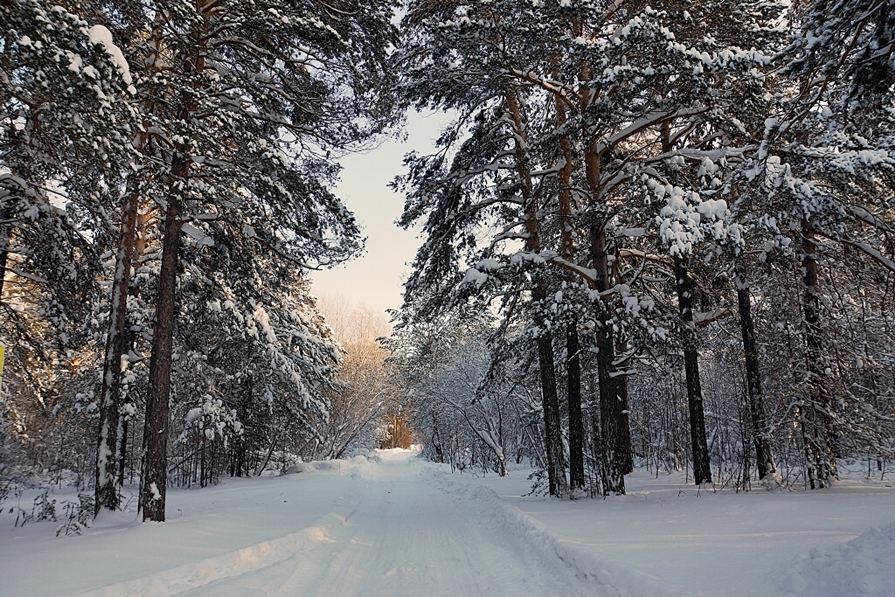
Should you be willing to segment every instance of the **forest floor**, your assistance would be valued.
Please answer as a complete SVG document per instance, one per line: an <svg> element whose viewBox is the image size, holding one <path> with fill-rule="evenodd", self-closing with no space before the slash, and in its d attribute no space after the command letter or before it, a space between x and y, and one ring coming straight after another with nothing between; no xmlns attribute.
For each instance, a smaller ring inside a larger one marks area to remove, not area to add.
<svg viewBox="0 0 895 597"><path fill-rule="evenodd" d="M525 470L514 470L509 478L453 474L443 466L420 461L407 451L377 451L369 458L304 464L295 475L225 480L214 488L168 491L168 522L140 524L127 512L96 521L80 535L54 536L59 522L31 522L18 528L8 500L0 517L0 595L13 597L74 595L218 597L475 596L755 596L796 595L827 597L895 595L895 489L891 480L863 479L859 472L823 491L754 490L746 493L700 489L685 484L683 475L652 475L639 470L628 478L628 495L602 499L558 500L541 496L523 496L531 487ZM63 488L48 496L60 503L75 496Z"/></svg>

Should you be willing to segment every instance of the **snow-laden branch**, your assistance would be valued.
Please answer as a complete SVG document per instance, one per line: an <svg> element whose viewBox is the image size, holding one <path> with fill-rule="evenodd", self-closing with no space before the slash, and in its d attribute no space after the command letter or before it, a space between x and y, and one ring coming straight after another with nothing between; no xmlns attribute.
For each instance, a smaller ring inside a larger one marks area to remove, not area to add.
<svg viewBox="0 0 895 597"><path fill-rule="evenodd" d="M858 249L875 260L880 264L895 274L895 261L885 256L880 252L863 241L854 241L845 239L841 239L841 242L846 245Z"/></svg>
<svg viewBox="0 0 895 597"><path fill-rule="evenodd" d="M611 147L615 146L621 142L648 129L668 121L699 115L708 111L710 107L704 106L696 106L698 107L686 108L670 112L662 111L653 112L643 117L632 122L623 129L596 144L596 150L597 154L601 154Z"/></svg>

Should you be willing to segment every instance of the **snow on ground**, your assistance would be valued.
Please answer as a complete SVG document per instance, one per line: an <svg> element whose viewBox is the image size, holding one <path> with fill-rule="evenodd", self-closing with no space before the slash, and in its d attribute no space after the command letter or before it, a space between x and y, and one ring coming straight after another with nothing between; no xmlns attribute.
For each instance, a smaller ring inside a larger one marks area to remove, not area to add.
<svg viewBox="0 0 895 597"><path fill-rule="evenodd" d="M863 595L879 597L891 597L895 592L895 523L869 530L853 541L831 547L812 549L809 553L799 556L791 566L778 575L778 583L786 593L801 595Z"/></svg>
<svg viewBox="0 0 895 597"><path fill-rule="evenodd" d="M652 597L681 595L838 597L864 595L895 596L895 491L887 481L847 480L824 492L758 491L747 493L697 491L675 475L654 479L642 470L628 478L629 496L571 501L524 495L530 488L526 470L512 471L509 478L452 475L443 467L414 459L409 451L377 451L375 457L300 465L288 476L224 480L219 487L168 491L168 523L139 525L128 512L93 523L81 536L54 537L57 523L33 523L17 528L7 507L0 516L0 596L88 595L92 597L134 595L200 597L301 596L572 596L581 595ZM64 491L49 497L65 500Z"/></svg>
<svg viewBox="0 0 895 597"><path fill-rule="evenodd" d="M524 475L516 473L509 480L492 477L474 481L496 491L504 503L546 526L566 543L603 561L616 561L655 579L668 589L687 595L751 597L794 594L815 597L839 597L864 595L856 579L846 580L815 557L811 563L793 563L794 558L813 549L833 549L843 571L862 565L854 559L855 550L845 551L835 547L875 527L895 523L895 483L863 480L858 474L822 491L755 490L745 493L700 490L684 482L683 475L661 475L657 480L642 469L625 478L629 495L594 500L562 501L541 497L520 497L530 486ZM895 558L895 542L890 531L888 538L874 541L872 557L885 562ZM895 597L895 567L880 573L881 596ZM815 578L803 593L798 582L785 582L793 573Z"/></svg>

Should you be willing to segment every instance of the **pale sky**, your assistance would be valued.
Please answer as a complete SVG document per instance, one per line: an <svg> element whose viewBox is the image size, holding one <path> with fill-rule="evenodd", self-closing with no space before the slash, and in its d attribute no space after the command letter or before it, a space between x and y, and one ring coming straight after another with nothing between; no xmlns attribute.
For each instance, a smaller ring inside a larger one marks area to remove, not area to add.
<svg viewBox="0 0 895 597"><path fill-rule="evenodd" d="M403 197L386 186L396 176L404 173L402 157L413 149L423 154L432 152L434 142L447 120L445 114L423 115L410 113L406 122L407 141L402 143L389 138L377 148L366 153L349 155L340 160L343 168L336 192L355 215L367 240L365 252L360 258L331 270L310 273L313 295L344 296L350 305L364 304L377 312L401 307L402 284L409 273L409 264L413 259L420 241L417 237L417 231L406 231L394 224L403 211Z"/></svg>

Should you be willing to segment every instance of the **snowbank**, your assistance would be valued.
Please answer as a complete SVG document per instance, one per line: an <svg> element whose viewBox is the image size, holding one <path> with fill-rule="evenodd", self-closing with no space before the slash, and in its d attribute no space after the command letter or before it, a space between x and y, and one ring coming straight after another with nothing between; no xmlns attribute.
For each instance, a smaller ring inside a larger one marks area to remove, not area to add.
<svg viewBox="0 0 895 597"><path fill-rule="evenodd" d="M852 541L831 547L814 549L796 558L794 562L777 577L778 584L784 594L800 596L823 597L864 596L873 597L891 597L895 592L895 523L871 529Z"/></svg>

